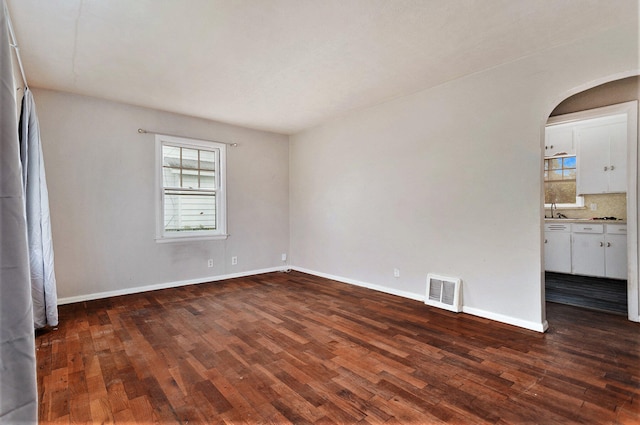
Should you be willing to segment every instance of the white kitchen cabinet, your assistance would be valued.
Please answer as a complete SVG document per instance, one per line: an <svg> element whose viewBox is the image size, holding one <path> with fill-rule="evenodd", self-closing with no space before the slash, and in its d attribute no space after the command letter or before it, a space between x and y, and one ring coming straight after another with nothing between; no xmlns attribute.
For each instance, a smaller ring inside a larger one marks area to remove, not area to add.
<svg viewBox="0 0 640 425"><path fill-rule="evenodd" d="M626 231L626 225L610 225L596 224L574 224L572 226L572 274L623 279L627 279Z"/></svg>
<svg viewBox="0 0 640 425"><path fill-rule="evenodd" d="M627 246L626 225L606 225L605 242L605 273L606 277L618 279L628 279L627 266Z"/></svg>
<svg viewBox="0 0 640 425"><path fill-rule="evenodd" d="M545 269L547 271L563 273L571 273L571 229L569 223L549 223L545 225L544 253Z"/></svg>
<svg viewBox="0 0 640 425"><path fill-rule="evenodd" d="M577 149L577 194L624 193L627 189L626 167L627 127L624 117L615 116L602 120L595 120L590 124L582 125L576 129Z"/></svg>
<svg viewBox="0 0 640 425"><path fill-rule="evenodd" d="M545 132L545 151L544 156L549 157L560 154L575 155L576 151L574 140L574 129L572 125L562 124L564 125L555 125L546 127Z"/></svg>
<svg viewBox="0 0 640 425"><path fill-rule="evenodd" d="M575 274L591 276L605 276L604 243L603 225L591 225L587 226L574 224L572 238L572 273Z"/></svg>

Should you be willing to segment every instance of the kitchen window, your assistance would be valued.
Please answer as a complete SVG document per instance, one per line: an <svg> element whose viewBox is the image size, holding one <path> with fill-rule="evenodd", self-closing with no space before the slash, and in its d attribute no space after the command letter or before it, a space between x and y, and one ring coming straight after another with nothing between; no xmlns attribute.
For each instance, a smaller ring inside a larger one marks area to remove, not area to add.
<svg viewBox="0 0 640 425"><path fill-rule="evenodd" d="M583 198L577 196L576 183L576 165L577 163L575 155L558 155L560 156L549 157L544 159L544 175L545 197L545 206L550 207L552 203L560 207L578 207L583 206Z"/></svg>
<svg viewBox="0 0 640 425"><path fill-rule="evenodd" d="M158 184L156 230L156 241L161 242L226 238L226 144L214 142L186 139L172 136L156 135L156 174Z"/></svg>

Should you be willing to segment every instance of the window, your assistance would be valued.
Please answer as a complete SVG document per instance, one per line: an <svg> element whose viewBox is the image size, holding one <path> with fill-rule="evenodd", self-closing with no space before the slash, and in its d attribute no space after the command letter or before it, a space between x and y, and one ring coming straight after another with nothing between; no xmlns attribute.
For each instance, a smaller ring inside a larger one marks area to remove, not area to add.
<svg viewBox="0 0 640 425"><path fill-rule="evenodd" d="M159 190L157 205L157 225L156 240L160 242L200 239L211 239L226 238L226 189L225 178L226 144L186 139L170 136L156 135L157 175Z"/></svg>
<svg viewBox="0 0 640 425"><path fill-rule="evenodd" d="M576 155L568 155L566 156L561 156L545 158L544 164L545 200L545 204L549 204L553 203L560 204L576 204Z"/></svg>

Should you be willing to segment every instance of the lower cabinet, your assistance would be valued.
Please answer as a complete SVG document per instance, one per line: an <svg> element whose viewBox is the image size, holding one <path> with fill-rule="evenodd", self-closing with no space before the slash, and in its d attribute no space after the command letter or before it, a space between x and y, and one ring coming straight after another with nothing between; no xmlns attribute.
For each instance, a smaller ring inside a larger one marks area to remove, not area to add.
<svg viewBox="0 0 640 425"><path fill-rule="evenodd" d="M626 279L627 271L626 225L581 224L573 223L572 227L571 248L571 273L581 275Z"/></svg>
<svg viewBox="0 0 640 425"><path fill-rule="evenodd" d="M605 275L608 277L618 279L628 279L627 247L627 239L626 235L616 234L611 234L607 233L605 236Z"/></svg>
<svg viewBox="0 0 640 425"><path fill-rule="evenodd" d="M605 265L604 234L573 233L572 238L572 273L574 274L605 277Z"/></svg>
<svg viewBox="0 0 640 425"><path fill-rule="evenodd" d="M545 224L544 254L545 270L553 272L564 273L572 273L571 243L571 231L570 224L555 223L553 224Z"/></svg>
<svg viewBox="0 0 640 425"><path fill-rule="evenodd" d="M623 224L579 223L555 222L545 224L544 254L545 270L553 272L618 279L627 279L627 239L626 234L627 226Z"/></svg>

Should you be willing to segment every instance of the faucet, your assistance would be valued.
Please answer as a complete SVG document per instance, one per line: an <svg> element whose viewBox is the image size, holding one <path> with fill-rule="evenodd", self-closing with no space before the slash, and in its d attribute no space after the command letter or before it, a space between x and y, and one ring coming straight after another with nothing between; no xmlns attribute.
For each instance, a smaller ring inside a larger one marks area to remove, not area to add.
<svg viewBox="0 0 640 425"><path fill-rule="evenodd" d="M554 208L555 208L557 212L557 207L555 202L552 202L551 205L550 218L554 218Z"/></svg>

